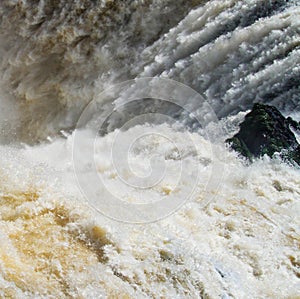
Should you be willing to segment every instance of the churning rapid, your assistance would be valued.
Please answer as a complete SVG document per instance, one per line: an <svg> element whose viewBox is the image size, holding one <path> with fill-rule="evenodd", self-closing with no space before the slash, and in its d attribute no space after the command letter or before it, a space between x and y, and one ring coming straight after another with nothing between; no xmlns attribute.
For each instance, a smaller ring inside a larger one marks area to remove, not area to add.
<svg viewBox="0 0 300 299"><path fill-rule="evenodd" d="M300 121L300 8L298 0L177 0L118 0L0 0L0 55L1 151L0 173L0 298L295 298L300 298L300 169L266 156L251 163L243 160L223 142L235 134L248 109L257 101L271 104ZM180 88L155 90L172 99L178 97L175 106L159 96L152 101L145 96L134 104L124 107L127 97L138 96L131 87L116 98L102 95L104 90L116 89L119 83L134 79L137 83L148 77L150 86L155 80L176 79ZM123 211L118 205L108 213L97 209L82 189L96 190L102 181L97 199L108 207L113 198L138 207L146 203L154 206L147 224L134 220L143 218L135 210ZM98 117L100 112L110 117L99 121L105 124L105 131L99 134ZM162 210L165 202L176 203L171 214ZM185 97L189 91L199 92L199 97ZM151 175L158 169L159 178L153 181ZM94 171L99 183L89 179ZM89 114L77 124L89 107ZM155 160L163 164L163 168L157 167ZM123 219L124 213L133 219ZM200 122L195 124L194 115Z"/></svg>

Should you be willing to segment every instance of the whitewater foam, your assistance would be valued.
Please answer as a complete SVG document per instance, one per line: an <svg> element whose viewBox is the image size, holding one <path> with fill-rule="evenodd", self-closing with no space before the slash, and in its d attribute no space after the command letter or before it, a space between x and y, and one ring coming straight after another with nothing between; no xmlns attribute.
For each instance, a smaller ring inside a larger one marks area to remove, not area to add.
<svg viewBox="0 0 300 299"><path fill-rule="evenodd" d="M163 220L149 225L132 225L116 222L97 213L87 205L76 184L72 166L72 134L66 139L60 138L49 144L15 150L1 146L2 157L1 232L2 245L1 258L1 290L3 297L26 298L85 297L134 298L145 297L188 298L205 297L268 298L272 297L297 298L299 287L298 257L299 245L299 212L300 178L297 170L278 161L265 158L247 166L222 144L211 144L198 134L194 133L193 140L199 147L199 153L191 152L188 144L183 143L184 156L204 167L206 176L213 164L224 164L224 174L212 173L221 183L219 190L206 188L202 176L193 195L178 212ZM116 131L100 138L96 145L96 160L97 170L105 178L107 187L125 200L161 200L172 195L172 180L178 174L174 171L168 174L167 181L163 181L153 188L129 190L127 185L118 179L118 169L114 168L110 156L111 144L117 134L130 134L137 135L147 128L138 126L121 133ZM133 168L139 171L147 171L148 149L152 149L169 165L180 165L182 159L170 159L170 149L165 139L150 135L138 142L130 160ZM176 132L167 125L161 125L159 131L174 140L186 138L184 132ZM90 136L87 131L82 131L82 140ZM194 177L185 180L183 184L192 184Z"/></svg>

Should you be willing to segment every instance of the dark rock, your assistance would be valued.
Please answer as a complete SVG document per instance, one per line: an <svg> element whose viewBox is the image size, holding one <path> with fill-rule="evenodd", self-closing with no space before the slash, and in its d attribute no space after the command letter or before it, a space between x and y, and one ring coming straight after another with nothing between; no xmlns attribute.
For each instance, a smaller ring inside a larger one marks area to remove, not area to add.
<svg viewBox="0 0 300 299"><path fill-rule="evenodd" d="M283 159L291 162L295 162L300 165L300 147L294 134L292 129L300 132L300 124L291 118L285 118L275 107L258 103L255 103L251 112L247 114L244 121L240 125L240 131L235 136L225 141L230 143L231 147L242 155L251 160L255 157L260 157L266 154L271 157L276 153L280 153L280 155Z"/></svg>

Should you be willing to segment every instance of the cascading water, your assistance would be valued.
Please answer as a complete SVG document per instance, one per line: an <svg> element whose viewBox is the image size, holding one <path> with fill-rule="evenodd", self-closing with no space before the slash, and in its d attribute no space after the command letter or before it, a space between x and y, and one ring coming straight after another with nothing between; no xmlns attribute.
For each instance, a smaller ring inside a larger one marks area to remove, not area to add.
<svg viewBox="0 0 300 299"><path fill-rule="evenodd" d="M240 158L224 144L224 140L235 133L247 110L256 102L270 103L299 121L300 39L300 7L298 1L278 0L173 1L149 0L123 1L93 0L2 0L0 4L0 91L1 163L0 178L0 298L298 298L300 294L299 248L300 244L300 179L299 170L276 159L265 157L250 164ZM175 202L174 210L150 210L144 224L139 220L147 216L131 209L126 220L119 207L109 209L116 215L95 212L89 199L80 192L88 185L91 193L98 188L90 178L93 171L112 196L99 189L102 202L108 205L113 197L136 206L146 203ZM149 95L156 95L153 100L144 98L126 105L126 99L141 95L134 84L112 96L125 80L149 85ZM151 176L157 169L165 174L161 179L152 181ZM101 123L105 125L103 134L95 134ZM108 119L97 119L102 112ZM158 167L155 161L162 163L164 168ZM91 148L95 157L90 158ZM141 179L145 185L139 186Z"/></svg>
<svg viewBox="0 0 300 299"><path fill-rule="evenodd" d="M299 108L299 8L296 1L263 1L259 0L239 1L228 0L223 1L136 1L54 1L1 1L1 51L2 89L3 97L7 98L17 106L13 110L20 109L17 132L26 140L29 134L31 139L44 138L61 130L73 128L83 107L97 94L110 84L138 77L151 76L160 76L179 81L193 88L205 96L220 118L231 113L250 108L254 101L261 101L276 105L289 112Z"/></svg>

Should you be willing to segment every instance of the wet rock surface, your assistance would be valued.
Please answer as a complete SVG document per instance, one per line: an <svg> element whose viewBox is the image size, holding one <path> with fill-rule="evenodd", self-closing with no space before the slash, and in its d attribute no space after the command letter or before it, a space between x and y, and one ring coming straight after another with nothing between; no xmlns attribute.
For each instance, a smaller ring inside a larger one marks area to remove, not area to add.
<svg viewBox="0 0 300 299"><path fill-rule="evenodd" d="M266 154L272 158L276 152L286 161L300 165L300 146L294 133L296 131L300 132L300 124L290 117L286 118L282 115L278 109L272 106L256 103L250 112L246 115L245 120L241 123L239 132L231 138L226 140L234 150L250 160L256 157L260 157Z"/></svg>

